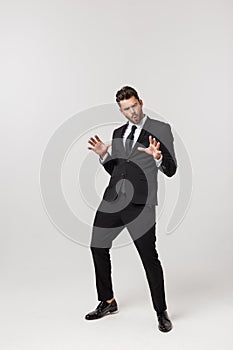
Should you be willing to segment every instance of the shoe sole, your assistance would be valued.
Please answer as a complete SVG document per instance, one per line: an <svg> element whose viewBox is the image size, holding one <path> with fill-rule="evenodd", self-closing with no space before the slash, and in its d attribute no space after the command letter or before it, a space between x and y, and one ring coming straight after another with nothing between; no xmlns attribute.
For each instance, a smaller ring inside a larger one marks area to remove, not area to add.
<svg viewBox="0 0 233 350"><path fill-rule="evenodd" d="M119 312L119 311L117 308L116 310L110 311L109 311L101 316L96 318L87 319L85 318L87 320L97 320L102 318L108 315L115 314Z"/></svg>
<svg viewBox="0 0 233 350"><path fill-rule="evenodd" d="M119 312L118 308L117 310L111 311L109 311L110 314L114 314Z"/></svg>
<svg viewBox="0 0 233 350"><path fill-rule="evenodd" d="M119 311L117 308L116 310L110 311L109 311L101 317L99 318L101 318L107 315L114 314L118 313Z"/></svg>

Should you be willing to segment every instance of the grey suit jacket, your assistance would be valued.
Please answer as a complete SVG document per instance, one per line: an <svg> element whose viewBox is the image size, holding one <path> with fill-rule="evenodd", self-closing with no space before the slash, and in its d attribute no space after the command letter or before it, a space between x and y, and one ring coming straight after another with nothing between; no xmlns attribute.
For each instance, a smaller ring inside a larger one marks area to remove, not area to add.
<svg viewBox="0 0 233 350"><path fill-rule="evenodd" d="M157 194L158 185L157 180L158 170L162 171L166 176L170 177L175 174L177 167L177 163L173 143L174 139L172 134L170 125L166 123L147 117L138 139L128 157L126 155L123 140L123 136L128 124L127 123L113 131L112 144L112 154L107 157L103 163L104 169L112 176L102 198L107 201L112 201L116 199L123 186L125 192L133 192L132 198L132 202L136 204L149 204L158 205ZM163 156L161 165L158 169L152 156L138 150L137 147L142 147L147 148L149 145L149 134L156 138L156 140L160 142L160 149Z"/></svg>

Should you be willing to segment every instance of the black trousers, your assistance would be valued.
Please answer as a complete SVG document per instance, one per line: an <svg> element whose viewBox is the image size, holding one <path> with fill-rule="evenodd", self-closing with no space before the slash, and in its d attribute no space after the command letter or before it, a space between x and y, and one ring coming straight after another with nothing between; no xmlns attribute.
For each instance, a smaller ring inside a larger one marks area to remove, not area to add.
<svg viewBox="0 0 233 350"><path fill-rule="evenodd" d="M124 194L120 194L117 200L112 202L102 201L97 211L94 219L91 242L91 251L93 259L95 271L98 300L102 301L111 299L114 295L112 286L110 249L113 241L122 230L126 227L140 256L146 275L149 286L154 308L156 312L161 312L167 309L165 298L164 278L161 264L156 248L156 238L155 229L156 225L155 214L155 205L147 205L135 204L128 201Z"/></svg>

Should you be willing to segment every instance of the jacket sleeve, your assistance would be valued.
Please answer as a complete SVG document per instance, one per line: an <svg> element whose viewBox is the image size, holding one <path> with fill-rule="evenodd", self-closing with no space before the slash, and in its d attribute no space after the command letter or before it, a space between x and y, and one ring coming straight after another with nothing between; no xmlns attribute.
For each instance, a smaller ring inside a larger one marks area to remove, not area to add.
<svg viewBox="0 0 233 350"><path fill-rule="evenodd" d="M170 125L169 124L165 124L162 136L160 142L160 149L162 153L163 156L161 165L158 169L163 172L166 176L171 177L176 173L177 167L177 162L174 149L174 139L172 134Z"/></svg>

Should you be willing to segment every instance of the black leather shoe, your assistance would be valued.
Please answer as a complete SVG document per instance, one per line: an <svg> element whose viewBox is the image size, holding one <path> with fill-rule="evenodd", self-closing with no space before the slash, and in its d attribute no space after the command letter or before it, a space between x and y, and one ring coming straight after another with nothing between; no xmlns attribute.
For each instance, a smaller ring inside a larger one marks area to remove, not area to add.
<svg viewBox="0 0 233 350"><path fill-rule="evenodd" d="M89 313L85 316L85 319L89 320L98 319L106 315L106 314L113 313L119 310L118 309L118 308L116 300L115 299L110 303L109 303L106 301L101 301L98 305L95 310Z"/></svg>
<svg viewBox="0 0 233 350"><path fill-rule="evenodd" d="M161 313L157 313L157 317L158 319L159 325L158 327L160 331L165 332L169 332L172 328L172 323L169 318L167 311L165 311Z"/></svg>

